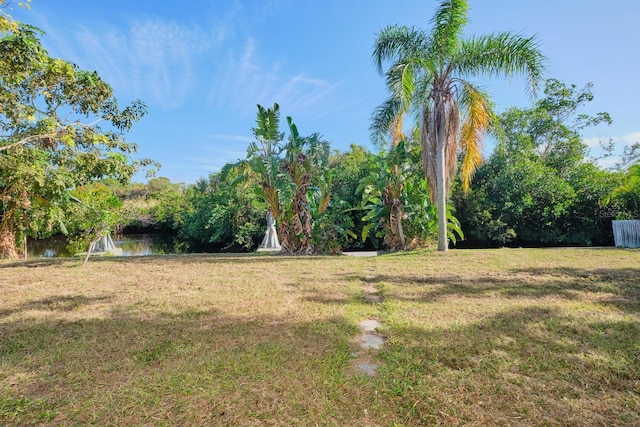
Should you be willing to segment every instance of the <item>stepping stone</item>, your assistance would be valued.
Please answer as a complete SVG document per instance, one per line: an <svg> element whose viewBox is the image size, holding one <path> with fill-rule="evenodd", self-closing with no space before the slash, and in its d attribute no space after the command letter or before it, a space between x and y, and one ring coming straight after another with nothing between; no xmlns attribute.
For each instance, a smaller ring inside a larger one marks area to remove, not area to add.
<svg viewBox="0 0 640 427"><path fill-rule="evenodd" d="M362 335L362 340L361 347L364 349L380 349L384 344L386 340L382 337L378 335L370 333L366 333Z"/></svg>
<svg viewBox="0 0 640 427"><path fill-rule="evenodd" d="M380 366L380 364L369 362L364 362L356 365L356 369L364 373L365 375L370 376L375 376L377 370Z"/></svg>
<svg viewBox="0 0 640 427"><path fill-rule="evenodd" d="M364 332L372 332L374 331L382 325L379 321L372 319L368 319L363 321L359 324L361 328Z"/></svg>
<svg viewBox="0 0 640 427"><path fill-rule="evenodd" d="M365 299L366 302L373 303L380 303L382 302L382 298L380 295L374 294L367 294L364 299Z"/></svg>

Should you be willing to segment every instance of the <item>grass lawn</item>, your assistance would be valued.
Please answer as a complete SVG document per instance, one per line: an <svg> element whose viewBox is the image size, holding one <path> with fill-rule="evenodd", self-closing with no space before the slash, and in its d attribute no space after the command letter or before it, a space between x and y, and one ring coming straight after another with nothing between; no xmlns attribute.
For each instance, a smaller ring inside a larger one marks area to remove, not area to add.
<svg viewBox="0 0 640 427"><path fill-rule="evenodd" d="M454 250L447 254L428 252L388 255L375 258L192 255L156 257L91 259L84 268L79 260L52 260L0 261L0 425L248 425L421 426L425 425L618 426L640 425L640 251L607 249L503 249L499 250ZM353 369L353 354L359 351L360 320L378 319L388 343L370 357L381 365L375 378L360 375ZM375 286L385 299L380 304L365 301L365 288Z"/></svg>

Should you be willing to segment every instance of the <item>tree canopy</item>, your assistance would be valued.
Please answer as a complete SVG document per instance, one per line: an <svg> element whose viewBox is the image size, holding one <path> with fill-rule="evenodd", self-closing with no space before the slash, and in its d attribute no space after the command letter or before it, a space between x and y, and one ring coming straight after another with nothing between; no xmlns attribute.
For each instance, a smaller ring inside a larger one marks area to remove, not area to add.
<svg viewBox="0 0 640 427"><path fill-rule="evenodd" d="M142 167L153 163L147 159L132 159L138 146L125 140L124 135L146 112L146 106L138 100L124 108L120 108L111 88L96 72L84 70L65 60L51 57L41 44L40 38L44 33L32 26L3 19L0 34L0 215L0 257L17 257L16 241L27 234L35 236L57 225L64 232L64 213L70 203L69 190L103 177L114 177L123 182L127 181Z"/></svg>
<svg viewBox="0 0 640 427"><path fill-rule="evenodd" d="M472 245L501 245L505 244L534 245L585 245L604 244L610 240L610 219L602 208L602 201L619 182L619 175L598 166L588 155L588 147L584 144L581 132L588 126L611 122L611 118L604 112L589 116L580 111L593 97L590 84L581 89L550 78L546 82L544 96L529 109L511 108L500 115L501 134L495 151L478 172L469 195L455 194L456 208L467 237Z"/></svg>

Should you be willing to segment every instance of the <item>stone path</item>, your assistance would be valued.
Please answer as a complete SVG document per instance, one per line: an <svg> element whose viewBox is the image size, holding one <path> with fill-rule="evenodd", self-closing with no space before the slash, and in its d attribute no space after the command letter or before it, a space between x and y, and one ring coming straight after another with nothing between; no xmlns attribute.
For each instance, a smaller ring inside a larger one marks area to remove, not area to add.
<svg viewBox="0 0 640 427"><path fill-rule="evenodd" d="M350 252L349 251L341 253L346 256L359 257L375 257L385 252L383 251L352 251Z"/></svg>
<svg viewBox="0 0 640 427"><path fill-rule="evenodd" d="M358 352L353 354L354 359L353 364L356 372L369 376L375 376L377 370L382 364L373 360L376 353L384 345L387 340L387 338L377 332L382 325L377 319L364 319L359 325L362 331L362 335L359 341L360 349ZM372 271L365 272L364 294L364 298L367 303L374 304L379 304L383 302L383 297L377 288L370 280L373 279Z"/></svg>

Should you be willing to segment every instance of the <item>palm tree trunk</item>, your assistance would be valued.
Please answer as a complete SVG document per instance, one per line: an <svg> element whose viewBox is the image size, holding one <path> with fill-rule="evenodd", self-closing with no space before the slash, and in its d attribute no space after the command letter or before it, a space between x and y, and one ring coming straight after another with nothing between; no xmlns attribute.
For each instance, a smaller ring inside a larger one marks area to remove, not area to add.
<svg viewBox="0 0 640 427"><path fill-rule="evenodd" d="M446 144L445 118L443 112L441 112L436 125L437 132L436 137L436 174L437 196L437 210L438 232L438 251L448 252L447 214L446 209L447 200L446 181L447 177L445 156L446 150L445 144Z"/></svg>

